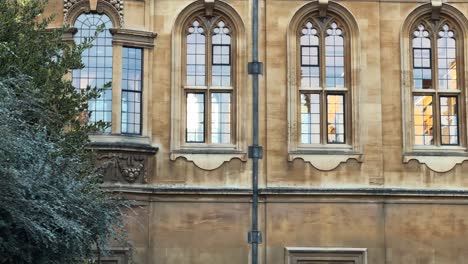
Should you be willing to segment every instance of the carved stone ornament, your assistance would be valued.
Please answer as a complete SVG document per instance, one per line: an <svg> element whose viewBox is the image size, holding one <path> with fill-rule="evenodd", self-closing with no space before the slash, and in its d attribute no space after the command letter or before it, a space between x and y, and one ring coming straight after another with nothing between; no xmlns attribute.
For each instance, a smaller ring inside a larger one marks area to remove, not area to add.
<svg viewBox="0 0 468 264"><path fill-rule="evenodd" d="M131 153L101 153L97 158L98 168L99 172L104 175L104 180L108 182L118 182L135 183L139 183L143 184L148 182L147 176L148 174L148 159L147 155L143 155Z"/></svg>
<svg viewBox="0 0 468 264"><path fill-rule="evenodd" d="M113 9L115 14L106 14L112 16L118 16L119 26L122 28L124 20L124 0L64 0L64 9L63 7L64 17L65 21L72 22L69 16L73 13L75 13L74 10L82 11L87 12L95 11L99 13L103 13L105 9Z"/></svg>
<svg viewBox="0 0 468 264"><path fill-rule="evenodd" d="M327 9L328 9L329 1L327 0L318 0L319 8L319 13L320 17L326 17Z"/></svg>
<svg viewBox="0 0 468 264"><path fill-rule="evenodd" d="M431 5L432 11L431 18L435 20L439 20L440 18L440 13L442 6L442 0L431 0Z"/></svg>

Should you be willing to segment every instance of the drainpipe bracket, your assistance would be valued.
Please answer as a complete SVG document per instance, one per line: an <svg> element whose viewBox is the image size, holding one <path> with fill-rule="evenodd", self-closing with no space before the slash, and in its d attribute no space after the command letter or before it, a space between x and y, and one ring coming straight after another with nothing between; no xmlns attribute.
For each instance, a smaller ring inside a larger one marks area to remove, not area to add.
<svg viewBox="0 0 468 264"><path fill-rule="evenodd" d="M248 74L253 75L262 75L263 73L263 63L259 62L249 62L248 65Z"/></svg>
<svg viewBox="0 0 468 264"><path fill-rule="evenodd" d="M262 235L260 231L252 231L248 232L248 243L251 244L261 244L262 242Z"/></svg>
<svg viewBox="0 0 468 264"><path fill-rule="evenodd" d="M250 159L254 159L254 158L258 159L262 159L263 155L263 150L262 146L249 146L248 149L248 156Z"/></svg>

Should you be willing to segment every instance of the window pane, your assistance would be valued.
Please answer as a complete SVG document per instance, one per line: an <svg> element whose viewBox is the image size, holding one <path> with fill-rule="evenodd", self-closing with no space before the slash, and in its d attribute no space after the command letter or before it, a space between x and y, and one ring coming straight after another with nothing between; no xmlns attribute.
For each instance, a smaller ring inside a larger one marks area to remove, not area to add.
<svg viewBox="0 0 468 264"><path fill-rule="evenodd" d="M327 137L328 143L345 143L345 124L344 95L327 95Z"/></svg>
<svg viewBox="0 0 468 264"><path fill-rule="evenodd" d="M413 71L414 89L433 89L431 55L432 53L430 41L429 37L429 33L423 25L419 25L417 29L413 33L414 37L412 41L413 51Z"/></svg>
<svg viewBox="0 0 468 264"><path fill-rule="evenodd" d="M112 81L112 36L109 30L113 26L108 16L101 14L87 13L89 14L82 13L75 22L74 27L78 29L77 33L74 36L75 43L80 44L84 42L86 38L94 37L96 30L100 25L104 25L104 31L98 34L92 43L92 47L82 53L82 61L85 66L83 69L72 70L72 83L78 89L84 89L89 86L92 87L103 88L105 83ZM111 122L112 102L112 94L111 87L107 87L102 93L100 97L89 101L89 110L91 114L89 122L93 123L98 121ZM112 128L108 127L105 132L110 132Z"/></svg>
<svg viewBox="0 0 468 264"><path fill-rule="evenodd" d="M301 143L306 144L320 144L320 94L310 94L302 93L301 96Z"/></svg>
<svg viewBox="0 0 468 264"><path fill-rule="evenodd" d="M193 142L204 143L204 125L205 127L204 115L205 111L204 106L204 93L187 93L186 121L186 142Z"/></svg>
<svg viewBox="0 0 468 264"><path fill-rule="evenodd" d="M444 25L439 33L438 46L438 55L439 85L439 89L444 90L454 90L458 89L457 86L456 48L455 44L454 33L449 27L448 25Z"/></svg>
<svg viewBox="0 0 468 264"><path fill-rule="evenodd" d="M217 25L213 30L212 43L212 86L227 87L231 86L231 43L230 30L223 21L219 21Z"/></svg>
<svg viewBox="0 0 468 264"><path fill-rule="evenodd" d="M319 43L317 34L317 30L313 26L312 22L307 22L304 27L301 31L300 43L301 59L301 87L306 88L315 88L319 87L320 83L319 58Z"/></svg>
<svg viewBox="0 0 468 264"><path fill-rule="evenodd" d="M211 93L211 139L212 143L219 144L227 144L231 143L231 93Z"/></svg>
<svg viewBox="0 0 468 264"><path fill-rule="evenodd" d="M326 87L331 88L344 88L344 78L345 74L344 69L344 42L342 34L342 30L338 27L336 23L332 23L327 30L327 36L325 39L326 48L325 46L326 74Z"/></svg>
<svg viewBox="0 0 468 264"><path fill-rule="evenodd" d="M205 46L205 33L199 22L195 20L192 25L188 30L188 34L186 38L186 57L186 81L187 85L194 86L205 86Z"/></svg>
<svg viewBox="0 0 468 264"><path fill-rule="evenodd" d="M414 127L415 141L415 145L434 145L433 136L433 106L432 102L433 100L432 96L414 96Z"/></svg>
<svg viewBox="0 0 468 264"><path fill-rule="evenodd" d="M122 68L122 109L121 132L131 134L141 134L141 112L142 100L141 96L142 92L142 48L137 48L123 47Z"/></svg>
<svg viewBox="0 0 468 264"><path fill-rule="evenodd" d="M459 145L458 136L458 118L457 97L448 97L442 96L440 98L441 132L441 145Z"/></svg>

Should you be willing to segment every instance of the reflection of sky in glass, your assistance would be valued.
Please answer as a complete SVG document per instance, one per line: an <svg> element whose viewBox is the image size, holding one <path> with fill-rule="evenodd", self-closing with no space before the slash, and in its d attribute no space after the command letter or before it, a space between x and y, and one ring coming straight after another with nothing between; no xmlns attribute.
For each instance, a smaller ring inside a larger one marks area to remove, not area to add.
<svg viewBox="0 0 468 264"><path fill-rule="evenodd" d="M459 145L458 138L458 124L457 101L457 97L452 97L444 96L440 98L441 130L441 143L444 145Z"/></svg>
<svg viewBox="0 0 468 264"><path fill-rule="evenodd" d="M317 31L311 22L307 22L304 27L301 31L300 43L301 53L301 88L316 88L320 87L320 81L319 58L319 40L317 35Z"/></svg>
<svg viewBox="0 0 468 264"><path fill-rule="evenodd" d="M220 21L214 29L212 39L212 86L219 87L227 87L231 86L231 48L231 43L230 30L226 27L224 22Z"/></svg>
<svg viewBox="0 0 468 264"><path fill-rule="evenodd" d="M231 141L231 130L230 132L231 116L230 114L231 110L231 93L212 93L211 96L211 143L218 144L229 144Z"/></svg>
<svg viewBox="0 0 468 264"><path fill-rule="evenodd" d="M301 94L301 143L306 144L320 144L320 94Z"/></svg>
<svg viewBox="0 0 468 264"><path fill-rule="evenodd" d="M413 32L414 37L412 41L413 51L413 69L414 89L433 89L432 81L431 46L431 42L429 38L429 33L423 25L419 25L417 30Z"/></svg>
<svg viewBox="0 0 468 264"><path fill-rule="evenodd" d="M186 135L186 142L204 142L204 124L205 126L204 117L204 93L187 93L187 101L186 118L187 116L186 125L187 132Z"/></svg>
<svg viewBox="0 0 468 264"><path fill-rule="evenodd" d="M456 57L456 43L454 38L454 32L450 30L448 25L444 25L443 30L439 32L439 39L437 40L438 50L438 55L439 87L440 90L457 90Z"/></svg>
<svg viewBox="0 0 468 264"><path fill-rule="evenodd" d="M344 41L342 35L342 30L338 28L336 23L332 23L329 29L327 29L327 36L325 39L325 61L326 83L326 87L331 88L344 88Z"/></svg>
<svg viewBox="0 0 468 264"><path fill-rule="evenodd" d="M189 27L188 32L189 33L186 38L187 57L186 66L186 84L190 86L205 86L205 40L204 29L200 25L199 21L194 21L191 27Z"/></svg>
<svg viewBox="0 0 468 264"><path fill-rule="evenodd" d="M86 66L82 69L73 70L72 75L72 83L75 88L85 89L87 86L101 88L107 83L112 81L112 36L109 30L112 26L112 22L110 21L109 17L103 14L97 14L89 13L80 15L75 22L74 27L78 29L77 33L75 34L74 39L77 44L85 42L85 38L93 37L97 29L100 25L104 25L105 29L96 37L92 43L92 47L82 52L82 63ZM111 88L107 88L102 93L100 97L89 101L89 111L91 111L90 122L96 122L101 120L105 122L111 122L112 112L112 92ZM110 132L110 126L105 132Z"/></svg>
<svg viewBox="0 0 468 264"><path fill-rule="evenodd" d="M123 47L122 66L122 112L121 129L122 133L135 134L141 134L141 102L142 80L142 48L137 48Z"/></svg>

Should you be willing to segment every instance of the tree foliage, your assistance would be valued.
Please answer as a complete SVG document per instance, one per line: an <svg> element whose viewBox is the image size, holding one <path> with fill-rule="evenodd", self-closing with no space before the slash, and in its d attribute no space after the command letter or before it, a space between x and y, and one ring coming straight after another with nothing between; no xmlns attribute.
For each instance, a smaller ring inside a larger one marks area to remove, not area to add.
<svg viewBox="0 0 468 264"><path fill-rule="evenodd" d="M81 52L90 46L91 39L80 46L72 46L63 42L61 37L66 28L51 30L46 28L53 18L42 18L45 3L40 0L1 0L0 5L0 224L0 264L47 263L80 263L93 255L93 250L106 242L114 235L122 217L121 209L125 204L102 191L99 187L102 178L94 169L92 152L87 148L89 133L103 128L106 123L88 124L79 117L86 113L88 100L99 96L99 90L94 88L77 91L65 77L71 70L82 67Z"/></svg>

